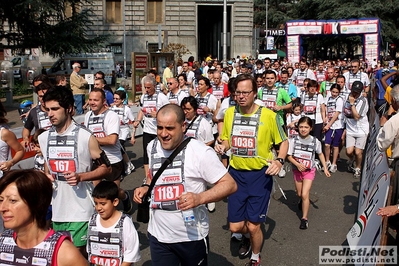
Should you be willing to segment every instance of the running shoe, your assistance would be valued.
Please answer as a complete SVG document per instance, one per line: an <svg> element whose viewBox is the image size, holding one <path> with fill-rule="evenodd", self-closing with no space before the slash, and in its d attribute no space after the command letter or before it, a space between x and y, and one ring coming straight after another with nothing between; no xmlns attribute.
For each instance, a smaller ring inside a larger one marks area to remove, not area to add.
<svg viewBox="0 0 399 266"><path fill-rule="evenodd" d="M132 203L130 199L130 195L128 191L125 191L125 192L127 196L127 198L121 202L123 202L123 207L124 205L123 209L124 213L128 214L129 213L131 212L133 207Z"/></svg>
<svg viewBox="0 0 399 266"><path fill-rule="evenodd" d="M241 233L232 233L231 238L231 240L239 242L241 241L243 236L242 235Z"/></svg>
<svg viewBox="0 0 399 266"><path fill-rule="evenodd" d="M127 165L127 167L125 171L125 174L128 175L132 173L135 169L135 167L130 161Z"/></svg>
<svg viewBox="0 0 399 266"><path fill-rule="evenodd" d="M303 218L301 220L300 226L299 228L303 230L308 229L308 220Z"/></svg>
<svg viewBox="0 0 399 266"><path fill-rule="evenodd" d="M352 161L347 161L348 169L349 172L353 173L354 171L354 160L350 160Z"/></svg>
<svg viewBox="0 0 399 266"><path fill-rule="evenodd" d="M259 255L259 259L257 260L250 259L248 263L245 264L245 266L261 266L261 262L260 264L261 260Z"/></svg>
<svg viewBox="0 0 399 266"><path fill-rule="evenodd" d="M317 159L315 159L314 162L315 168L316 166L317 171L322 171L323 170L319 160Z"/></svg>
<svg viewBox="0 0 399 266"><path fill-rule="evenodd" d="M337 165L335 164L331 164L330 168L329 166L329 170L331 173L335 173L337 170Z"/></svg>
<svg viewBox="0 0 399 266"><path fill-rule="evenodd" d="M278 174L278 175L280 178L284 178L286 174L286 169L285 171L284 167L285 166L281 167L281 169Z"/></svg>
<svg viewBox="0 0 399 266"><path fill-rule="evenodd" d="M360 178L361 174L361 172L360 168L355 168L354 173L354 178Z"/></svg>
<svg viewBox="0 0 399 266"><path fill-rule="evenodd" d="M250 239L244 236L243 235L240 245L239 250L239 254L241 257L245 257L249 254L251 250L251 246Z"/></svg>
<svg viewBox="0 0 399 266"><path fill-rule="evenodd" d="M211 203L207 203L207 208L210 213L211 213L215 212L216 208L216 206L215 202L209 202Z"/></svg>
<svg viewBox="0 0 399 266"><path fill-rule="evenodd" d="M327 161L326 163L327 169L330 169L331 165L332 165L330 161Z"/></svg>

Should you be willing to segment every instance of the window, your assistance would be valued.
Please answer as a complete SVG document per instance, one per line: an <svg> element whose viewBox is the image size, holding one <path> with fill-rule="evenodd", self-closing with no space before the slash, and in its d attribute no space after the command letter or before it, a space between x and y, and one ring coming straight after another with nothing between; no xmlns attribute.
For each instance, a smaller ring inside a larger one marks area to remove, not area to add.
<svg viewBox="0 0 399 266"><path fill-rule="evenodd" d="M107 50L109 50L109 51L114 53L115 54L122 54L122 44L115 43L117 44L113 44L107 45Z"/></svg>
<svg viewBox="0 0 399 266"><path fill-rule="evenodd" d="M147 23L157 24L162 23L163 23L163 1L161 0L147 0Z"/></svg>
<svg viewBox="0 0 399 266"><path fill-rule="evenodd" d="M158 43L148 43L148 52L153 53L158 51L159 50L158 47ZM163 48L163 43L162 46Z"/></svg>
<svg viewBox="0 0 399 266"><path fill-rule="evenodd" d="M122 17L121 0L106 0L106 23L110 23L121 24L122 22Z"/></svg>

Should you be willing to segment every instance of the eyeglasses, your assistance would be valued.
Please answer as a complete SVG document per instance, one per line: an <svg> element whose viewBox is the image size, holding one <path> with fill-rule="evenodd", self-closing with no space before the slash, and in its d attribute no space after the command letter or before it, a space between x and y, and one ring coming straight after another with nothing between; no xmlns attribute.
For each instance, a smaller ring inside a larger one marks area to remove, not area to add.
<svg viewBox="0 0 399 266"><path fill-rule="evenodd" d="M245 97L249 96L250 93L254 91L237 91L234 93L236 97L237 96L243 95Z"/></svg>

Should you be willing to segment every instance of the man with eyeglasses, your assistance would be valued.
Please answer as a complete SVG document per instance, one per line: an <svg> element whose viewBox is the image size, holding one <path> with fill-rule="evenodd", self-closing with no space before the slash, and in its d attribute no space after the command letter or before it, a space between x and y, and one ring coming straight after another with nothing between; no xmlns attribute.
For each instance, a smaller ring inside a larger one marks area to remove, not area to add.
<svg viewBox="0 0 399 266"><path fill-rule="evenodd" d="M247 74L242 74L235 79L235 94L237 106L227 109L224 119L224 124L221 137L222 143L215 145L216 153L223 154L231 148L230 173L238 185L238 191L228 197L228 218L230 225L230 230L234 233L240 233L244 234L239 251L239 255L244 258L249 254L252 246L252 254L247 265L260 266L260 253L263 242L263 234L260 225L265 222L273 183L273 176L279 173L283 165L288 149L288 141L279 121L277 114L267 108L263 108L255 103L257 92L256 82L252 76ZM275 159L271 148L275 145L280 145L277 159Z"/></svg>
<svg viewBox="0 0 399 266"><path fill-rule="evenodd" d="M38 78L39 76L33 81L35 91L38 96L39 104L35 107L30 110L25 122L24 127L22 131L22 136L23 140L21 143L22 146L25 147L29 144L30 140L30 135L33 129L37 130L41 128L47 129L51 127L52 125L49 119L44 105L43 98L44 94L46 93L48 89L52 88L54 86L50 82L46 76Z"/></svg>
<svg viewBox="0 0 399 266"><path fill-rule="evenodd" d="M356 81L360 81L362 84L363 82L364 90L362 94L366 97L369 91L370 87L370 81L368 76L367 73L363 72L360 71L360 63L358 59L354 59L351 63L351 69L350 71L343 74L346 80L346 86L350 91L352 87L352 84Z"/></svg>
<svg viewBox="0 0 399 266"><path fill-rule="evenodd" d="M72 65L73 71L70 76L70 86L72 90L74 99L75 101L76 111L76 115L83 114L83 107L85 100L85 90L88 83L79 73L81 69L81 65L79 63L75 63Z"/></svg>
<svg viewBox="0 0 399 266"><path fill-rule="evenodd" d="M181 102L184 98L189 96L187 92L186 91L182 91L179 87L179 83L178 83L177 79L172 77L173 78L168 78L167 83L168 88L169 92L167 93L167 97L170 103L175 104L180 106Z"/></svg>

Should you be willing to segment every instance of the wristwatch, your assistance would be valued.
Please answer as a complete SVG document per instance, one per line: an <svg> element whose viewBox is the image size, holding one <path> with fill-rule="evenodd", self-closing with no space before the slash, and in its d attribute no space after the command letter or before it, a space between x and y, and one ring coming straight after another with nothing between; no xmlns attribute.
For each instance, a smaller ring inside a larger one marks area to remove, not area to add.
<svg viewBox="0 0 399 266"><path fill-rule="evenodd" d="M284 165L284 162L285 160L281 158L277 158L274 160L278 160L276 161L280 162L281 165Z"/></svg>

